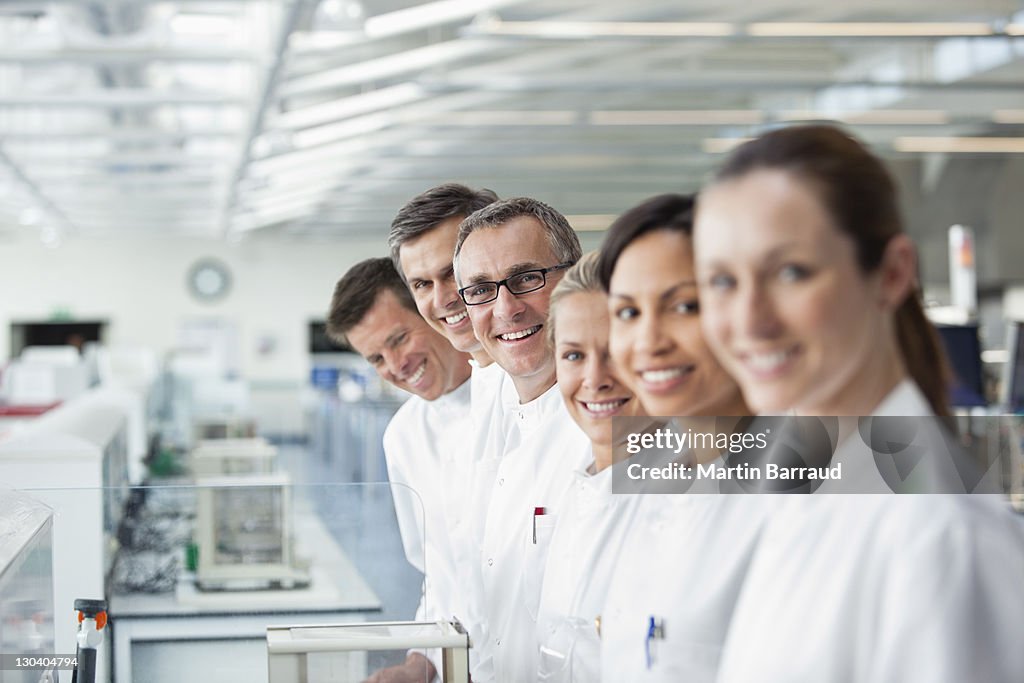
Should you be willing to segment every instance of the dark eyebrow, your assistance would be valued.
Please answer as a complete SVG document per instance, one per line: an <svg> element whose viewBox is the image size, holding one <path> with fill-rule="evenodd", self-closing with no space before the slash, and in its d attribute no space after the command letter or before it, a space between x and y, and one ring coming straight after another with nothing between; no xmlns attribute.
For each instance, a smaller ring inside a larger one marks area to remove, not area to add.
<svg viewBox="0 0 1024 683"><path fill-rule="evenodd" d="M661 294L659 299L663 301L671 298L678 293L679 290L685 287L691 287L696 288L697 284L696 280L685 280L679 282Z"/></svg>
<svg viewBox="0 0 1024 683"><path fill-rule="evenodd" d="M504 273L506 278L525 271L543 269L543 266L535 262L525 262L521 263L518 263L507 268Z"/></svg>
<svg viewBox="0 0 1024 683"><path fill-rule="evenodd" d="M538 270L544 267L535 262L521 262L508 267L502 275L506 278L518 274L524 271L533 270ZM469 277L466 281L467 285L485 282L492 282L497 281L482 273L479 273Z"/></svg>
<svg viewBox="0 0 1024 683"><path fill-rule="evenodd" d="M675 284L660 294L658 298L661 300L669 299L677 293L679 289L686 287L697 287L697 280L684 280ZM614 292L610 292L608 297L613 298L622 299L630 302L636 300L632 295Z"/></svg>
<svg viewBox="0 0 1024 683"><path fill-rule="evenodd" d="M466 286L483 282L487 282L491 281L486 274L479 273L469 277L466 281Z"/></svg>
<svg viewBox="0 0 1024 683"><path fill-rule="evenodd" d="M385 339L385 345L389 347L393 345L397 337L408 332L408 328L400 328L394 332Z"/></svg>
<svg viewBox="0 0 1024 683"><path fill-rule="evenodd" d="M762 260L770 262L780 259L788 251L802 247L804 243L795 240L781 243L773 247L760 257ZM704 270L711 269L724 269L728 270L730 267L730 262L726 260L711 260L705 265Z"/></svg>

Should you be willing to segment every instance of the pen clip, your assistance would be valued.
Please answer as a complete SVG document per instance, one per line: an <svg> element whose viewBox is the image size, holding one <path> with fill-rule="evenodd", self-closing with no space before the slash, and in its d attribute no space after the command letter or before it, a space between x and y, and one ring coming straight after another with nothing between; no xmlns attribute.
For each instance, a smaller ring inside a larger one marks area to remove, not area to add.
<svg viewBox="0 0 1024 683"><path fill-rule="evenodd" d="M546 514L546 508L542 506L534 507L532 527L532 541L535 546L537 543L537 517Z"/></svg>

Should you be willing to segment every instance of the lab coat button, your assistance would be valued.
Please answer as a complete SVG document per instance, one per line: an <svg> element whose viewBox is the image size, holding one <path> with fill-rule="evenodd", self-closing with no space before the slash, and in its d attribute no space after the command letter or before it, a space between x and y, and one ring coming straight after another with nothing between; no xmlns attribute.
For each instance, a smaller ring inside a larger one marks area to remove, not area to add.
<svg viewBox="0 0 1024 683"><path fill-rule="evenodd" d="M498 486L503 486L504 482L504 478L500 478L498 484L500 485Z"/></svg>
<svg viewBox="0 0 1024 683"><path fill-rule="evenodd" d="M488 558L487 562L488 564L488 566L493 566L493 558Z"/></svg>

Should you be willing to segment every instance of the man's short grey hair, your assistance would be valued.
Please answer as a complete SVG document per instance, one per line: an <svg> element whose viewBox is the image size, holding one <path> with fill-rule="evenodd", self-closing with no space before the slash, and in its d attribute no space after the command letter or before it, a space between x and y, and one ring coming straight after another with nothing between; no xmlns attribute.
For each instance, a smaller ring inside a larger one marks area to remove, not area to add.
<svg viewBox="0 0 1024 683"><path fill-rule="evenodd" d="M466 238L472 233L480 229L498 227L520 217L533 217L544 227L551 250L557 263L575 263L582 254L582 248L576 233L562 214L548 205L535 199L524 197L518 197L495 202L477 211L466 218L460 226L453 260L457 279L459 256Z"/></svg>
<svg viewBox="0 0 1024 683"><path fill-rule="evenodd" d="M446 220L457 217L462 219L498 200L496 193L489 189L484 188L476 190L458 183L446 183L430 189L416 196L402 207L392 222L388 238L391 259L400 275L405 278L399 258L401 245L435 229L438 225Z"/></svg>

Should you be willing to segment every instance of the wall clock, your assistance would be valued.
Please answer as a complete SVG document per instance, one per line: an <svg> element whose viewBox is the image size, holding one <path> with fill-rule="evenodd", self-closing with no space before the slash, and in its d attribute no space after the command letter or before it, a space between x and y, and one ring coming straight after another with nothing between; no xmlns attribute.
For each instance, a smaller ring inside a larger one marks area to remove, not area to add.
<svg viewBox="0 0 1024 683"><path fill-rule="evenodd" d="M224 298L230 290L232 280L230 271L226 264L216 259L210 258L204 258L195 262L188 271L187 284L190 293L197 299L204 302L212 302Z"/></svg>

